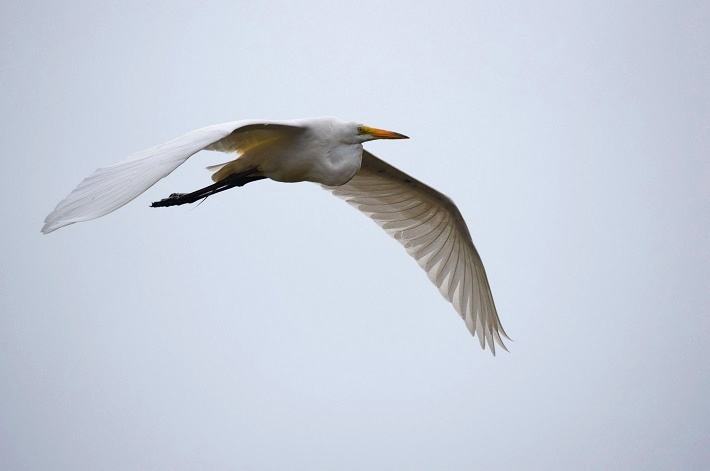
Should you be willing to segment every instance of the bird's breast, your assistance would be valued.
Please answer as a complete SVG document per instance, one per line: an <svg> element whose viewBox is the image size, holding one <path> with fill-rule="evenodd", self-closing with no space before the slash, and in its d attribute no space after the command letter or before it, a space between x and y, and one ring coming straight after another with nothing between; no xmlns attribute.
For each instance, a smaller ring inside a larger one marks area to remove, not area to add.
<svg viewBox="0 0 710 471"><path fill-rule="evenodd" d="M358 144L332 146L326 145L316 146L312 145L306 149L295 149L282 155L273 155L260 166L262 173L273 180L285 182L309 181L330 186L339 186L348 182L360 169L362 158L362 146Z"/></svg>
<svg viewBox="0 0 710 471"><path fill-rule="evenodd" d="M343 145L332 148L324 160L320 165L312 181L331 186L339 186L346 183L359 171L362 161L362 146L359 144Z"/></svg>

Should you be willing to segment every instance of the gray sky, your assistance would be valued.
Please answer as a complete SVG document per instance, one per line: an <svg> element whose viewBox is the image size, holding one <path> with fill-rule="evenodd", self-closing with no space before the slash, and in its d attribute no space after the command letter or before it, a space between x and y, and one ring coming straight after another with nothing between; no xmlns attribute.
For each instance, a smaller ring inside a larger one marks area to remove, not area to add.
<svg viewBox="0 0 710 471"><path fill-rule="evenodd" d="M710 466L710 131L710 5L706 2L476 2L321 2L43 1L5 2L0 5L0 133L5 146L0 209L3 222L0 281L0 469L701 469ZM332 115L408 134L412 140L367 144L372 152L453 197L464 214L486 266L503 325L515 341L495 358L483 350L412 259L367 218L314 185L260 182L210 198L199 207L152 210L148 204L173 192L194 190L210 183L205 167L225 159L217 153L202 152L128 206L106 217L43 236L38 232L48 211L94 169L203 125L246 118L287 118Z"/></svg>

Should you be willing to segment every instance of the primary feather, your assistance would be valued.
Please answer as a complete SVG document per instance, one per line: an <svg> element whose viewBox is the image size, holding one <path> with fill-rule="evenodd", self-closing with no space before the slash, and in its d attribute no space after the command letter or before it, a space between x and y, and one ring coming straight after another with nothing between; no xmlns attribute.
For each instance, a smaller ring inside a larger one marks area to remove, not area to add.
<svg viewBox="0 0 710 471"><path fill-rule="evenodd" d="M478 335L481 346L485 349L486 341L495 354L495 343L506 349L500 335L508 337L499 320L483 264L472 240L464 219L451 199L383 161L367 151L363 151L361 170L349 181L339 187L324 187L371 218L390 235L398 241L426 272L430 280L438 287L441 294L452 303L472 334Z"/></svg>

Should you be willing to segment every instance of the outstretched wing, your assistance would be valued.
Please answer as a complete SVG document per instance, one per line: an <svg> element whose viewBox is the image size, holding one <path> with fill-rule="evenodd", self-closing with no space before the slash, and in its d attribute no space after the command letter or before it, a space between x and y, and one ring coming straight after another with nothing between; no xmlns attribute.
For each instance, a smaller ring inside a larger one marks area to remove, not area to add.
<svg viewBox="0 0 710 471"><path fill-rule="evenodd" d="M205 127L191 132L170 141L133 154L124 160L110 166L98 169L83 181L46 217L42 232L46 234L67 225L100 217L114 211L132 200L173 171L191 156L203 149L215 150L227 152L237 152L254 145L257 140L268 138L268 134L280 134L286 132L300 132L303 128L293 123L278 121L236 121Z"/></svg>
<svg viewBox="0 0 710 471"><path fill-rule="evenodd" d="M337 187L324 187L370 217L389 234L395 238L420 265L445 298L453 304L456 310L463 319L472 335L477 334L483 349L487 343L495 355L495 343L507 350L500 336L508 338L499 319L482 261L474 245L463 217L451 199L374 156L367 151L363 151L361 170L347 183Z"/></svg>

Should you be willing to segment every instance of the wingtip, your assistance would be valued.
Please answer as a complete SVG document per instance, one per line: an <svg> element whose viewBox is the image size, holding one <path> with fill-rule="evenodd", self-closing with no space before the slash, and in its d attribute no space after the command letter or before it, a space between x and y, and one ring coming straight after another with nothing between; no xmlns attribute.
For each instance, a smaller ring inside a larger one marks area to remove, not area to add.
<svg viewBox="0 0 710 471"><path fill-rule="evenodd" d="M48 234L56 229L48 220L50 218L47 218L40 232L45 235Z"/></svg>
<svg viewBox="0 0 710 471"><path fill-rule="evenodd" d="M45 235L55 231L60 228L74 223L78 221L50 221L49 216L45 221L45 223L41 229L41 233Z"/></svg>
<svg viewBox="0 0 710 471"><path fill-rule="evenodd" d="M498 336L495 340L491 339L486 342L485 339L481 344L482 349L485 350L487 344L489 349L494 357L496 356L496 346L502 348L505 352L511 353L507 347L500 337ZM514 342L502 329L498 333L502 333L508 341Z"/></svg>
<svg viewBox="0 0 710 471"><path fill-rule="evenodd" d="M42 228L40 232L44 235L46 235L58 229L58 227L53 227L53 226L49 224L45 224Z"/></svg>

